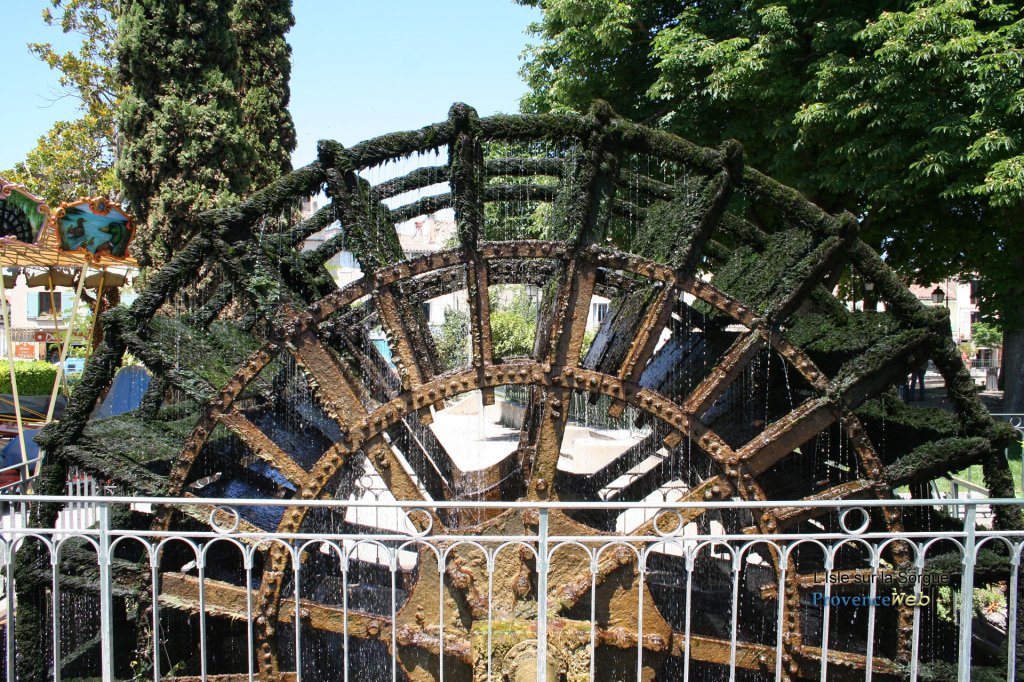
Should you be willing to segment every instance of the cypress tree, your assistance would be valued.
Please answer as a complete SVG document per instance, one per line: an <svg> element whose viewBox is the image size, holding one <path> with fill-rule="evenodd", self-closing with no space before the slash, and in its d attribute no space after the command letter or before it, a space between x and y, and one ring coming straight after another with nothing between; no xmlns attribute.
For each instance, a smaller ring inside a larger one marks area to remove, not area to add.
<svg viewBox="0 0 1024 682"><path fill-rule="evenodd" d="M294 146L294 129L286 109L288 97L289 49L282 34L294 23L287 0L240 0L236 4L214 0L125 0L116 45L120 78L128 90L118 114L122 142L117 169L127 199L141 224L133 252L144 265L160 265L190 237L184 217L229 202L289 168L288 155Z"/></svg>
<svg viewBox="0 0 1024 682"><path fill-rule="evenodd" d="M253 161L249 171L254 188L265 184L291 170L290 155L296 144L295 130L291 116L287 109L290 95L289 86L291 49L283 35L295 24L290 0L236 0L232 14L233 28L238 46L241 102L243 129L247 143L253 151Z"/></svg>

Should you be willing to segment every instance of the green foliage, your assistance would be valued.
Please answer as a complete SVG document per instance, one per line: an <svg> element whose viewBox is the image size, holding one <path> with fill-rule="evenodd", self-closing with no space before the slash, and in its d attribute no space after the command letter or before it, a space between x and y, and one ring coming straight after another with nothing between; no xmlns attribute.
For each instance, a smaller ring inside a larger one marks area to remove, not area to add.
<svg viewBox="0 0 1024 682"><path fill-rule="evenodd" d="M490 291L491 301L491 315L490 319L493 353L495 360L516 357L529 357L533 351L537 314L537 308L525 291L507 289L503 287L492 287ZM434 335L439 358L445 371L467 366L470 360L470 339L469 318L466 312L450 308L445 310L445 319L440 331Z"/></svg>
<svg viewBox="0 0 1024 682"><path fill-rule="evenodd" d="M491 329L493 353L496 360L514 357L528 357L532 355L536 330L537 307L525 292L521 290L515 292L511 298L503 301L503 290L495 286L491 291Z"/></svg>
<svg viewBox="0 0 1024 682"><path fill-rule="evenodd" d="M435 342L439 360L444 371L465 367L469 361L469 318L467 313L453 308L447 308L444 312L445 317L444 322L436 336Z"/></svg>
<svg viewBox="0 0 1024 682"><path fill-rule="evenodd" d="M79 101L82 117L72 121L59 121L39 140L23 161L0 173L5 178L25 185L52 205L84 196L117 195L118 185L114 170L116 136L114 125L114 111L123 89L116 83L113 49L117 0L50 0L51 7L43 10L43 20L49 26L59 25L64 33L78 33L82 38L79 50L60 53L49 43L29 43L29 51L60 73L59 82L65 94Z"/></svg>
<svg viewBox="0 0 1024 682"><path fill-rule="evenodd" d="M590 329L585 331L581 347L581 361L586 358L593 343L596 338L598 330L596 329Z"/></svg>
<svg viewBox="0 0 1024 682"><path fill-rule="evenodd" d="M623 115L651 122L706 145L732 137L744 144L749 163L800 190L828 210L847 208L859 216L865 239L886 252L890 264L924 283L955 274L981 273L983 310L998 315L1007 329L1024 329L1024 309L1017 304L1024 293L1018 274L1024 265L1024 233L1018 222L1024 200L1024 71L1019 64L1024 42L1024 7L1006 2L919 0L897 4L877 2L714 2L682 5L664 0L518 0L543 10L543 19L531 28L540 41L527 51L523 73L533 90L522 102L526 111L585 110L594 98L606 99Z"/></svg>
<svg viewBox="0 0 1024 682"><path fill-rule="evenodd" d="M43 361L25 361L15 361L15 372L19 396L40 395L50 395L56 376L57 366ZM0 393L12 394L10 376L9 364L7 360L0 360Z"/></svg>
<svg viewBox="0 0 1024 682"><path fill-rule="evenodd" d="M976 347L985 348L995 348L1001 345L1003 340L1003 336L1001 330L995 325L991 323L981 322L974 322L971 327L971 339Z"/></svg>
<svg viewBox="0 0 1024 682"><path fill-rule="evenodd" d="M132 209L145 224L134 244L135 256L145 264L161 264L193 235L186 218L203 209L225 205L288 168L288 156L295 143L294 129L287 111L288 48L282 35L293 23L289 5L278 0L239 0L235 3L143 0L125 0L119 19L116 46L119 79L127 89L117 117L123 141L116 169Z"/></svg>
<svg viewBox="0 0 1024 682"><path fill-rule="evenodd" d="M145 263L161 264L190 237L182 223L187 215L234 200L249 187L245 168L250 161L241 129L242 114L236 92L237 46L230 29L230 6L219 3L160 2L155 0L129 0L124 4L118 27L117 51L120 79L128 89L118 113L119 125L125 140L118 161L118 174L132 209L147 226L140 230L133 246L137 256Z"/></svg>
<svg viewBox="0 0 1024 682"><path fill-rule="evenodd" d="M484 208L484 237L489 240L530 239L549 239L555 236L551 234L552 212L552 203L531 198L531 187L557 187L559 179L552 175L519 176L521 175L490 175L487 180L488 188L502 188L513 196L514 200L486 202ZM547 158L546 152L534 145L499 142L490 142L484 145L485 160L500 161L516 158L542 160Z"/></svg>
<svg viewBox="0 0 1024 682"><path fill-rule="evenodd" d="M294 24L290 0L236 0L231 16L233 29L237 40L239 56L240 86L243 130L254 157L249 169L254 187L266 184L291 170L290 156L296 145L295 127L287 108L290 97L289 85L291 49L284 36Z"/></svg>

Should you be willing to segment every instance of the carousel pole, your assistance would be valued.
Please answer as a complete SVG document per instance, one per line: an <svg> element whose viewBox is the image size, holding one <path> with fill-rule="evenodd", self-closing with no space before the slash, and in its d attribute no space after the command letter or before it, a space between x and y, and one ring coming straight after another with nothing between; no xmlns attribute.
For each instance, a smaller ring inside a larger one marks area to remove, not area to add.
<svg viewBox="0 0 1024 682"><path fill-rule="evenodd" d="M47 274L48 290L50 301L50 310L53 315L54 329L54 338L59 340L59 321L56 312L57 311L53 280L53 266L47 268ZM66 381L66 377L62 377L62 383L66 397L70 395L70 391Z"/></svg>
<svg viewBox="0 0 1024 682"><path fill-rule="evenodd" d="M97 290L96 297L94 304L93 314L93 318L89 337L90 341L95 338L95 333L96 327L99 322L100 309L105 286L105 279L107 272L106 268L103 268L100 272L100 279Z"/></svg>
<svg viewBox="0 0 1024 682"><path fill-rule="evenodd" d="M89 263L85 259L79 273L79 277L65 336L64 342L61 349L57 371L49 402L45 423L50 423L53 419L53 415L57 395L63 375L65 361L69 351L78 309L78 305L84 285Z"/></svg>
<svg viewBox="0 0 1024 682"><path fill-rule="evenodd" d="M6 339L9 371L21 457L23 466L27 467L28 461L27 451L24 436L24 429L17 386L15 366L14 347L10 324L9 311L6 296L6 285L0 267L0 313L3 317L3 331Z"/></svg>

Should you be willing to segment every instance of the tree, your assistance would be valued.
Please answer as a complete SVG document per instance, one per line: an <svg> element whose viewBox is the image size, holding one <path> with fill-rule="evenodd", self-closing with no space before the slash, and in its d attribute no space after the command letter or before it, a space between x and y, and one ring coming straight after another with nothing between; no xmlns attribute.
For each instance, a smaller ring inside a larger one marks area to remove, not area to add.
<svg viewBox="0 0 1024 682"><path fill-rule="evenodd" d="M83 39L77 52L57 52L50 43L30 43L28 49L60 74L59 82L64 95L79 100L82 117L73 121L59 121L41 138L23 161L0 173L7 179L24 184L51 203L96 195L117 196L118 186L113 168L116 155L116 137L114 123L114 111L122 92L116 81L113 47L118 0L50 0L53 10L60 11L57 17L49 8L43 11L44 22L50 26L59 25L64 33L79 33Z"/></svg>
<svg viewBox="0 0 1024 682"><path fill-rule="evenodd" d="M972 324L971 335L971 339L978 348L998 348L1002 343L1002 334L996 326L989 323L981 322L976 322Z"/></svg>
<svg viewBox="0 0 1024 682"><path fill-rule="evenodd" d="M454 308L445 308L444 313L444 321L435 336L435 340L438 356L444 371L463 368L469 363L470 356L469 341L469 314Z"/></svg>
<svg viewBox="0 0 1024 682"><path fill-rule="evenodd" d="M161 264L191 236L183 228L183 219L191 213L232 201L249 189L247 169L252 160L241 126L242 112L236 92L238 59L236 41L230 29L230 4L214 2L189 3L182 0L126 0L118 25L117 53L120 78L127 90L117 118L124 140L116 168L130 206L143 225L133 246L136 256L143 264Z"/></svg>
<svg viewBox="0 0 1024 682"><path fill-rule="evenodd" d="M1024 202L1024 69L1020 69L1024 40L1024 11L1017 4L969 0L922 0L898 2L820 2L723 0L685 5L653 0L519 0L542 9L544 18L532 28L541 41L528 50L524 74L533 91L522 102L526 110L584 109L594 97L607 99L620 113L658 125L707 145L732 137L745 145L749 163L792 185L828 210L849 209L859 216L863 236L881 249L890 263L908 277L926 283L949 276L978 274L982 310L1001 324L1005 333L1006 410L1024 412L1024 281L1024 233L1018 215Z"/></svg>
<svg viewBox="0 0 1024 682"><path fill-rule="evenodd" d="M127 91L117 117L123 140L116 169L131 207L144 225L135 244L135 254L142 264L161 264L192 236L186 228L186 216L205 209L229 203L289 168L288 156L295 145L294 129L287 108L288 48L283 36L293 21L288 3L280 0L239 0L235 3L146 0L125 0L118 26L117 50L119 77Z"/></svg>
<svg viewBox="0 0 1024 682"><path fill-rule="evenodd" d="M264 185L291 170L290 156L296 145L296 134L292 119L287 109L290 97L289 85L291 49L284 36L294 23L290 0L237 0L231 16L233 29L238 44L242 122L247 144L253 149L254 159L250 172L254 186Z"/></svg>

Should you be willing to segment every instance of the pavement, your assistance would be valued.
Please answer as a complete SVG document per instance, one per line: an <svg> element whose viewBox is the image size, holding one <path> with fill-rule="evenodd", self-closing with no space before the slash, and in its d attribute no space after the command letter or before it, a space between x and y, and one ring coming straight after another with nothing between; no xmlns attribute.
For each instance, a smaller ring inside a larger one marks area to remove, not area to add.
<svg viewBox="0 0 1024 682"><path fill-rule="evenodd" d="M925 397L924 401L913 400L908 404L925 407L935 407L951 411L955 409L947 395L945 385L940 376L927 375L925 382ZM1002 413L1003 397L1003 391L986 391L982 390L979 395L983 403L991 413ZM916 390L914 393L916 398Z"/></svg>

